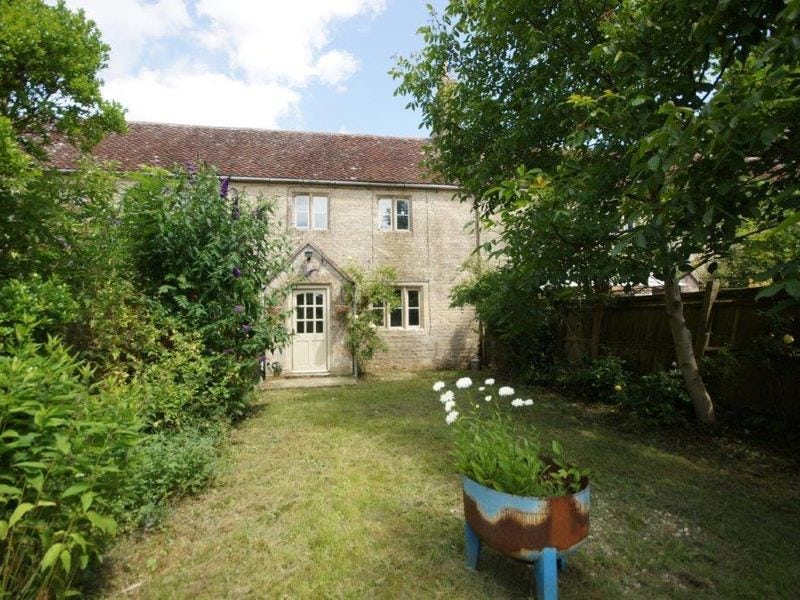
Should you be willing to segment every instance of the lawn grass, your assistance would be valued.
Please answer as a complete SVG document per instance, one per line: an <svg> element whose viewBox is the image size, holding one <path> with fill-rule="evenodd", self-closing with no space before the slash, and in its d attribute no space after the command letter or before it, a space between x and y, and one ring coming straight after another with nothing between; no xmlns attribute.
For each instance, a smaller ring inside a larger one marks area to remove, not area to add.
<svg viewBox="0 0 800 600"><path fill-rule="evenodd" d="M477 573L464 569L461 495L458 477L450 471L448 433L440 404L429 388L436 379L456 374L425 373L405 380L367 382L353 387L279 390L262 393L254 415L235 431L227 470L214 488L175 507L162 530L123 538L109 557L106 596L154 598L377 597L515 598L533 595L529 568L484 549ZM598 408L570 402L547 392L532 392L537 404L518 413L538 426L546 440L557 436L572 456L593 470L590 543L577 554L559 583L562 598L754 598L795 597L800 585L800 507L797 481L784 462L757 455L732 455L726 447L659 434L620 433L617 421Z"/></svg>

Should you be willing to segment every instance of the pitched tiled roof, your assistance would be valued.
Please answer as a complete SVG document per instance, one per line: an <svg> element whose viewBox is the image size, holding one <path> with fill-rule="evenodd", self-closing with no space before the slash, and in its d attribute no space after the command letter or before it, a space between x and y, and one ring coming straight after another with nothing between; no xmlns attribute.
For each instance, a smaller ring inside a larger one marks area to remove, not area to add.
<svg viewBox="0 0 800 600"><path fill-rule="evenodd" d="M124 135L110 134L92 151L100 159L117 161L123 170L131 170L143 165L159 165L167 167L201 161L214 165L221 175L253 178L328 181L342 181L421 185L441 183L424 171L420 164L426 139L376 136L179 125L137 122L130 122ZM78 154L65 143L55 143L51 150L51 161L56 168L67 169L73 168Z"/></svg>

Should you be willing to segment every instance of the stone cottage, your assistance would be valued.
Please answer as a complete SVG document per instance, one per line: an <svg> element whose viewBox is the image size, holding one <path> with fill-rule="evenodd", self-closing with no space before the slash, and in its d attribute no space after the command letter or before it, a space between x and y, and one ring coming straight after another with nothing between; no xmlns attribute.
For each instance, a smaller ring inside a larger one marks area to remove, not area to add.
<svg viewBox="0 0 800 600"><path fill-rule="evenodd" d="M377 355L369 367L374 370L409 370L466 366L478 353L479 342L473 310L449 308L449 293L462 276L462 265L481 241L471 207L454 197L458 187L436 182L420 168L424 139L375 136L172 125L133 122L125 135L109 135L93 151L99 159L117 161L125 171L144 165L183 165L200 160L215 166L221 176L229 176L234 187L245 193L260 193L276 199L279 211L290 232L295 249L293 269L300 277L290 296L292 342L277 358L287 374L350 374L354 367L345 346L343 328L334 312L347 309L343 304L344 266L352 264L368 270L376 266L393 266L398 273L399 310L383 311L381 332L390 349ZM63 147L53 152L56 166L65 170L74 165L74 156Z"/></svg>

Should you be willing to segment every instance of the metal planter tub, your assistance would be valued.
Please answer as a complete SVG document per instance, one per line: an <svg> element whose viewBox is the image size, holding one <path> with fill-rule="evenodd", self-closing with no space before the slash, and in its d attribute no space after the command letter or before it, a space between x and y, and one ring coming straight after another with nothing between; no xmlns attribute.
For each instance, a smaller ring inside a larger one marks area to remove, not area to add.
<svg viewBox="0 0 800 600"><path fill-rule="evenodd" d="M589 525L590 491L588 480L584 480L581 491L569 495L550 497L533 497L517 496L497 491L482 485L467 477L462 475L465 522L466 559L467 567L476 568L482 542L509 557L533 563L539 600L549 600L557 598L557 570L565 568L567 556L577 550L587 540Z"/></svg>

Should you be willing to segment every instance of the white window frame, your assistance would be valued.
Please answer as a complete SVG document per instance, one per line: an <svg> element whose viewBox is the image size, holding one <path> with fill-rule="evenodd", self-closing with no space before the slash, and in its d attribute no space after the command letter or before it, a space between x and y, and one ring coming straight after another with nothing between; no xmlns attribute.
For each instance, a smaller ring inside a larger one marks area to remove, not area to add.
<svg viewBox="0 0 800 600"><path fill-rule="evenodd" d="M378 227L379 231L411 231L412 227L412 206L411 198L405 197L380 196L378 199ZM397 208L398 202L406 202L408 209L407 216L408 220L408 224L407 228L398 228L397 224L398 218L398 210ZM387 202L389 202L391 212L390 225L384 228L383 219L383 214L381 207Z"/></svg>
<svg viewBox="0 0 800 600"><path fill-rule="evenodd" d="M423 290L421 286L408 285L410 286L398 286L401 302L399 307L395 309L401 311L401 325L391 325L391 318L392 312L386 304L381 307L374 307L370 308L377 314L381 311L381 316L378 320L382 321L382 327L391 330L418 329L422 329L424 324L423 313ZM417 306L413 307L409 306L409 292L417 292ZM418 324L410 324L410 311L418 311Z"/></svg>
<svg viewBox="0 0 800 600"><path fill-rule="evenodd" d="M294 206L294 225L295 229L304 230L328 230L330 219L330 203L329 196L325 194L315 194L303 192L294 194L293 198ZM306 200L306 208L305 212L307 220L306 226L300 226L298 223L298 199L303 198ZM318 223L316 206L318 205L318 200L320 205L324 205L324 223Z"/></svg>

